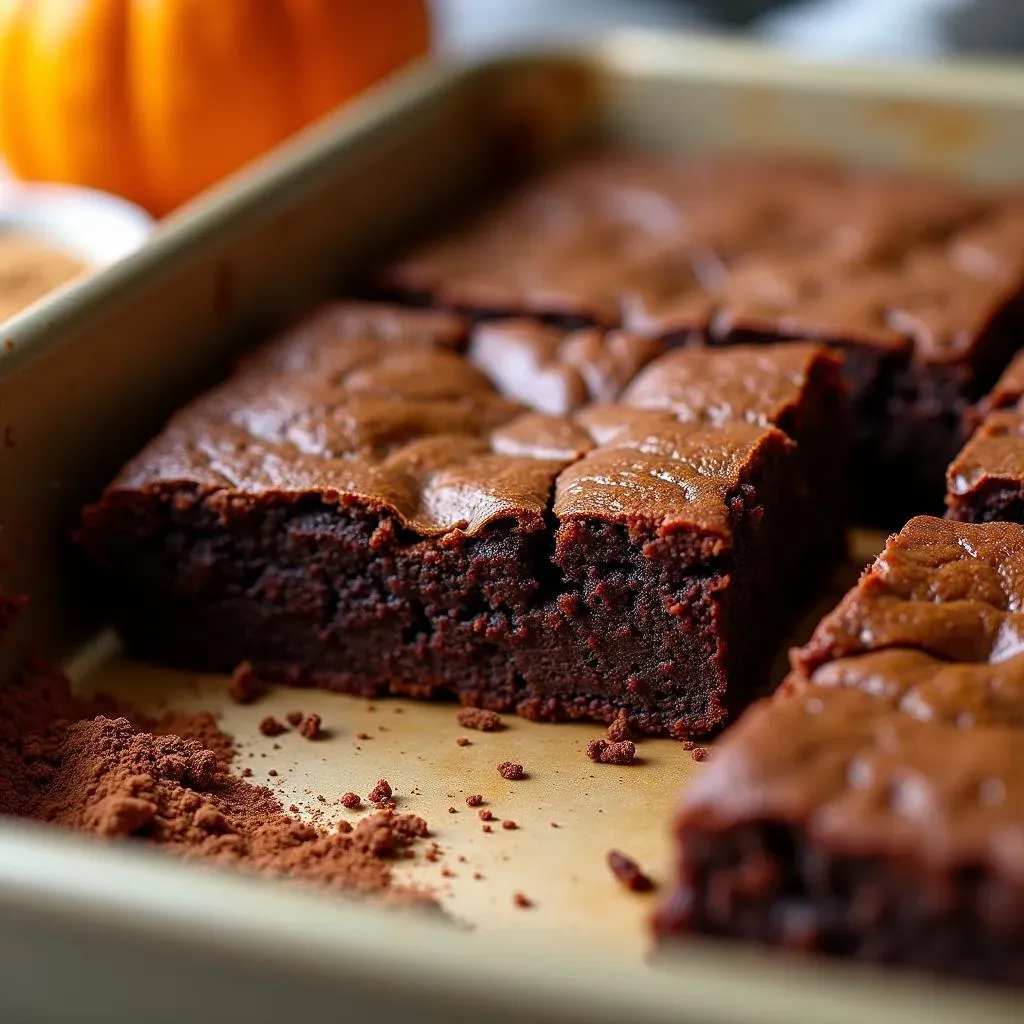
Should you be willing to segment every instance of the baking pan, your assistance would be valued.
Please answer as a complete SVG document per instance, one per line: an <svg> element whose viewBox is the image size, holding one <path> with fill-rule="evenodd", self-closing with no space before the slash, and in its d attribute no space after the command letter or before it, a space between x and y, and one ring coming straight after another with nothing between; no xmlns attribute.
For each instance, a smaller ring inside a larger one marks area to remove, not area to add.
<svg viewBox="0 0 1024 1024"><path fill-rule="evenodd" d="M173 217L143 250L5 326L0 347L0 539L6 585L31 595L31 608L2 649L0 672L9 670L30 643L64 659L75 684L130 695L137 703L214 708L243 744L243 764L284 767L276 784L286 803L363 787L385 773L410 809L427 816L459 877L443 880L435 864L410 866L410 879L437 886L448 916L426 919L310 895L283 885L214 873L129 844L109 846L19 823L0 824L0 1018L14 1020L273 1020L291 1014L385 1020L786 1022L1020 1020L1016 1003L997 992L816 962L798 963L730 946L692 943L669 964L647 964L643 922L650 904L617 888L602 864L608 847L622 847L660 878L668 862L667 818L676 792L698 767L678 743L645 741L639 768L594 768L581 751L595 727L510 721L508 729L461 748L451 706L386 701L371 715L364 701L330 694L281 691L252 709L225 702L223 681L127 663L74 573L64 538L79 509L181 401L221 373L227 356L363 272L375 257L484 195L502 179L585 142L652 151L779 148L983 180L1014 178L1024 166L1024 75L1011 68L958 66L925 71L799 65L742 43L618 33L568 53L509 56L473 66L420 66ZM321 713L333 736L321 744L263 740L256 718L294 705ZM467 792L481 792L520 829L486 837L461 802ZM509 786L495 774L496 762L513 757L527 765L531 779ZM857 537L861 565L877 549L878 537ZM358 750L355 733L387 724ZM512 892L527 892L535 907L514 908Z"/></svg>

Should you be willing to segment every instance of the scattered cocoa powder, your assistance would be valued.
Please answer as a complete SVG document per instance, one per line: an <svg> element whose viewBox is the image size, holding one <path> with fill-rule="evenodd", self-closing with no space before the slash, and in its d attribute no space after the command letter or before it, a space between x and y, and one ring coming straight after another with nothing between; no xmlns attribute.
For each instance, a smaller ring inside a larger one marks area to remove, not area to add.
<svg viewBox="0 0 1024 1024"><path fill-rule="evenodd" d="M293 710L288 712L285 716L287 723L293 727L298 727L302 722L305 716L301 710Z"/></svg>
<svg viewBox="0 0 1024 1024"><path fill-rule="evenodd" d="M259 722L258 728L261 734L268 737L275 737L287 731L286 726L273 716L267 716Z"/></svg>
<svg viewBox="0 0 1024 1024"><path fill-rule="evenodd" d="M322 721L321 716L314 714L309 714L301 724L298 731L302 737L308 740L316 740L321 736L322 730Z"/></svg>
<svg viewBox="0 0 1024 1024"><path fill-rule="evenodd" d="M228 695L235 702L243 705L253 703L262 696L264 691L255 674L253 666L250 661L243 661L234 669L228 689Z"/></svg>
<svg viewBox="0 0 1024 1024"><path fill-rule="evenodd" d="M499 764L497 767L499 774L504 778L511 781L524 779L525 773L522 765L507 761Z"/></svg>
<svg viewBox="0 0 1024 1024"><path fill-rule="evenodd" d="M368 796L368 800L372 803L377 804L389 799L393 796L393 791L390 785L386 779L379 779L377 783Z"/></svg>
<svg viewBox="0 0 1024 1024"><path fill-rule="evenodd" d="M456 738L456 744L462 747L471 745L471 741L467 738L463 737Z"/></svg>
<svg viewBox="0 0 1024 1024"><path fill-rule="evenodd" d="M621 742L632 739L629 723L628 716L625 710L620 710L614 720L608 725L606 733L607 739L612 742Z"/></svg>
<svg viewBox="0 0 1024 1024"><path fill-rule="evenodd" d="M591 760L599 763L624 766L632 764L635 759L635 744L629 740L617 742L611 742L605 739L596 739L589 742L586 751L587 755Z"/></svg>
<svg viewBox="0 0 1024 1024"><path fill-rule="evenodd" d="M700 746L695 746L691 752L692 759L697 762L701 762L707 759L709 754L707 748Z"/></svg>
<svg viewBox="0 0 1024 1024"><path fill-rule="evenodd" d="M533 902L521 892L515 892L513 895L513 904L518 908L530 908L534 906Z"/></svg>
<svg viewBox="0 0 1024 1024"><path fill-rule="evenodd" d="M391 900L433 902L425 893L395 885L390 862L429 834L425 821L415 816L374 812L348 833L324 831L290 817L272 791L228 773L227 758L194 738L138 730L127 717L109 717L114 701L73 697L66 679L41 664L32 664L0 691L0 814L19 816L107 838L130 837L158 845L189 859L201 859L246 870ZM201 716L193 725L197 735L208 735L213 718ZM221 750L231 740L222 733L218 745ZM184 726L187 717L177 714L175 719Z"/></svg>
<svg viewBox="0 0 1024 1024"><path fill-rule="evenodd" d="M610 850L605 858L609 868L618 881L629 890L635 892L648 892L654 888L654 883L647 875L642 872L636 861L617 850Z"/></svg>
<svg viewBox="0 0 1024 1024"><path fill-rule="evenodd" d="M483 802L483 798L482 794L471 794L466 797L466 804L470 807L479 807Z"/></svg>
<svg viewBox="0 0 1024 1024"><path fill-rule="evenodd" d="M464 728L487 732L497 731L503 728L502 718L494 711L470 707L466 707L459 710L456 717L457 723Z"/></svg>

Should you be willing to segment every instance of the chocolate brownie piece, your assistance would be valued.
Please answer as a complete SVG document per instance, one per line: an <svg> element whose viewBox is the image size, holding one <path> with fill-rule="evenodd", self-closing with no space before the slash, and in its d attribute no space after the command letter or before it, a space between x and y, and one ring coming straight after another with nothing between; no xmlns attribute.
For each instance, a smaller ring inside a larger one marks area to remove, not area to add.
<svg viewBox="0 0 1024 1024"><path fill-rule="evenodd" d="M819 626L810 643L793 654L793 671L780 693L749 710L719 746L710 764L687 793L676 821L676 886L655 917L655 929L664 939L694 933L753 940L794 949L910 966L1017 984L1024 982L1024 597L1024 527L1012 523L966 524L924 517L913 520L893 539L859 583Z"/></svg>
<svg viewBox="0 0 1024 1024"><path fill-rule="evenodd" d="M84 514L80 540L100 571L127 644L140 657L190 668L225 671L246 659L260 676L360 693L453 694L465 703L540 718L583 717L610 720L623 708L639 730L687 735L708 732L763 686L779 632L841 547L841 507L810 500L842 455L815 456L810 434L841 438L843 399L837 362L816 346L730 352L728 373L703 352L708 383L688 398L672 384L660 408L636 407L629 397L558 417L501 396L483 370L449 344L385 342L362 329L352 335L310 332L308 324L242 362L235 376L182 411ZM657 391L657 360L638 383L641 405ZM612 397L628 382L608 373L590 394ZM480 360L501 387L509 378L493 360ZM677 353L666 357L665 382L678 380ZM585 376L593 363L578 359L570 365Z"/></svg>
<svg viewBox="0 0 1024 1024"><path fill-rule="evenodd" d="M677 160L591 157L546 174L464 229L406 255L384 270L380 283L389 293L483 316L515 311L562 323L613 325L665 343L723 344L796 338L824 341L842 348L853 393L856 478L871 481L860 502L871 519L890 522L940 505L942 472L962 443L964 411L988 389L1014 350L1024 321L1024 194L977 192L938 181L791 161L733 157Z"/></svg>
<svg viewBox="0 0 1024 1024"><path fill-rule="evenodd" d="M1024 356L1017 356L989 394L979 403L968 424L975 428L969 440L947 469L947 516L961 521L978 522L1001 520L1024 523Z"/></svg>

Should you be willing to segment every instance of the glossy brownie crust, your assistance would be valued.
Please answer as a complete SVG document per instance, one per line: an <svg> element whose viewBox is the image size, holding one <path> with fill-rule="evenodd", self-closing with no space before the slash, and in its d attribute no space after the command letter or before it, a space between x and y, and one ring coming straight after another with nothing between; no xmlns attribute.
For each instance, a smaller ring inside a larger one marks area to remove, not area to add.
<svg viewBox="0 0 1024 1024"><path fill-rule="evenodd" d="M264 677L366 694L456 695L462 702L547 719L578 717L609 719L625 707L637 729L683 736L708 733L763 687L779 633L842 550L842 503L821 503L822 492L835 493L842 474L843 396L837 360L813 344L659 355L659 347L605 331L559 332L524 322L488 323L468 336L464 322L446 314L339 302L246 359L232 379L184 409L85 514L80 538L108 592L123 634L136 656L189 668L225 671L248 659Z"/></svg>
<svg viewBox="0 0 1024 1024"><path fill-rule="evenodd" d="M685 799L676 820L677 883L656 917L655 928L664 939L694 933L755 940L788 948L924 968L992 981L1024 984L1024 631L1024 527L1006 523L970 524L921 517L911 521L793 659L793 672L778 695L750 709L728 735Z"/></svg>
<svg viewBox="0 0 1024 1024"><path fill-rule="evenodd" d="M797 338L827 342L844 350L854 409L854 477L867 483L860 502L865 515L888 526L911 514L941 510L941 479L963 441L963 415L991 386L1019 344L1024 321L1024 193L980 193L941 182L792 161L739 157L672 160L605 156L587 158L538 178L473 222L395 261L379 282L391 294L481 316L515 313L574 323L615 326L671 344L733 344Z"/></svg>

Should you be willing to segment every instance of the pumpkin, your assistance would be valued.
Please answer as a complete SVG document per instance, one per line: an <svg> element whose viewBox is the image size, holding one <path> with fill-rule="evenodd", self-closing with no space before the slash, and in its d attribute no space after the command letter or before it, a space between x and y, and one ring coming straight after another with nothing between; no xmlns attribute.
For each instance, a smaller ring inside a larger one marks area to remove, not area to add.
<svg viewBox="0 0 1024 1024"><path fill-rule="evenodd" d="M0 149L14 172L24 178L79 184L117 193L161 216L429 47L427 0L0 0Z"/></svg>

